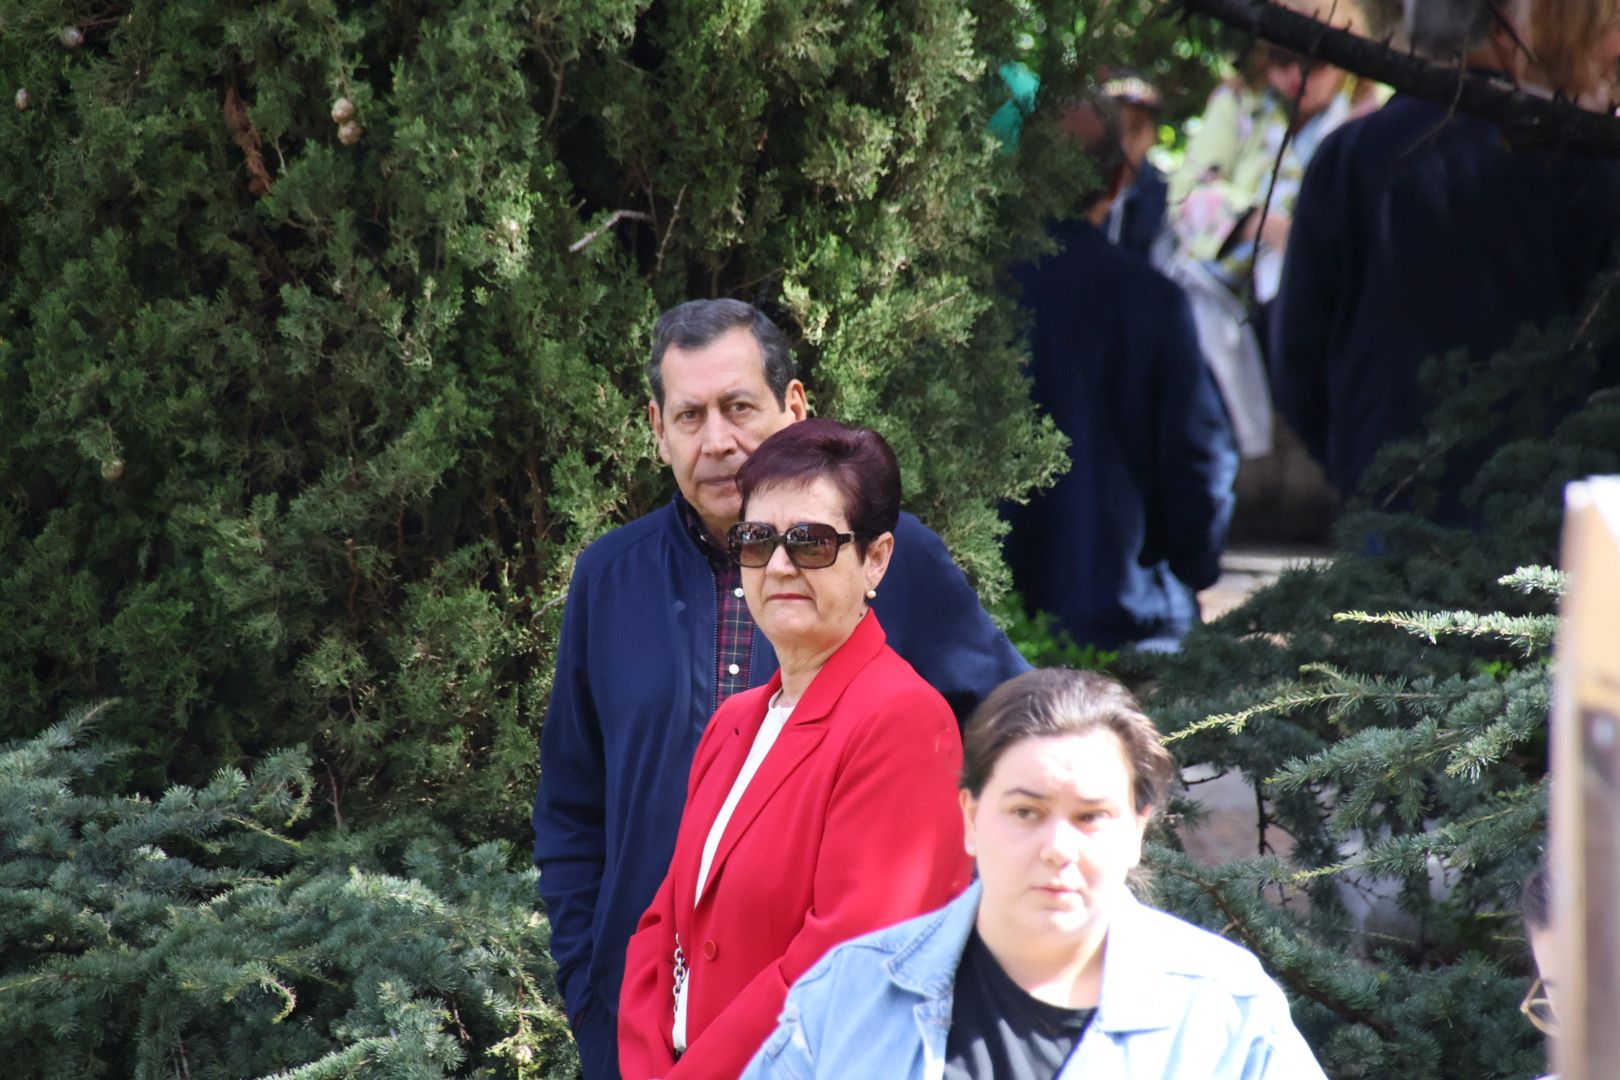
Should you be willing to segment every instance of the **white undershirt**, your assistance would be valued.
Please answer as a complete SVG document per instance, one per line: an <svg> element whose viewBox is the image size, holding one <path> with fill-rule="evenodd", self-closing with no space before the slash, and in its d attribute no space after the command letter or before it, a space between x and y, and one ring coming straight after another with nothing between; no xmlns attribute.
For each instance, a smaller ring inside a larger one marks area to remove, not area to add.
<svg viewBox="0 0 1620 1080"><path fill-rule="evenodd" d="M703 850L694 898L694 908L702 896L713 860L730 819L747 788L782 731L793 710L793 706L778 706L774 704L780 698L780 691L774 697L742 767L712 825ZM672 1038L674 1047L679 1053L686 1049L688 979L678 982L675 993L675 1011Z"/></svg>

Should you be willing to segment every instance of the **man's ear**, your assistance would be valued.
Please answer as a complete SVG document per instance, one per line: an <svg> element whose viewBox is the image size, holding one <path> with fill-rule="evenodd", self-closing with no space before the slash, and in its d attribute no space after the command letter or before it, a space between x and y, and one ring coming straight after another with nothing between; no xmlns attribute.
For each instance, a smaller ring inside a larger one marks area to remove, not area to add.
<svg viewBox="0 0 1620 1080"><path fill-rule="evenodd" d="M807 418L808 413L806 392L801 380L795 379L788 384L784 394L784 408L793 415L794 422L802 421Z"/></svg>
<svg viewBox="0 0 1620 1080"><path fill-rule="evenodd" d="M653 432L658 449L660 459L667 465L671 464L671 460L666 443L663 419L660 408L656 400L649 400L648 407L648 420Z"/></svg>

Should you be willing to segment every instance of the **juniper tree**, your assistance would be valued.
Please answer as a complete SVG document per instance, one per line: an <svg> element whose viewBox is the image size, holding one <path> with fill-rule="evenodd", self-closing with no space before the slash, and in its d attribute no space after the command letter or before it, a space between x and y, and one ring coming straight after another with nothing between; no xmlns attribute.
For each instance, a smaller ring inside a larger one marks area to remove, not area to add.
<svg viewBox="0 0 1620 1080"><path fill-rule="evenodd" d="M548 2L171 4L103 7L0 2L0 65L16 104L0 116L0 677L0 735L25 736L78 703L118 695L103 724L135 750L104 776L152 792L300 741L312 746L324 806L354 818L376 805L432 805L471 836L522 834L561 598L573 557L586 541L668 496L644 423L640 367L655 312L687 296L734 295L762 303L791 334L819 411L880 426L901 456L909 505L940 531L990 599L1003 587L995 505L1053 474L1062 443L1026 402L1012 303L994 279L998 264L1037 235L1038 186L998 152L983 123L998 101L990 66L1015 50L1016 8L990 0L922 0L914 4Z"/></svg>
<svg viewBox="0 0 1620 1080"><path fill-rule="evenodd" d="M417 814L364 829L302 835L316 785L303 752L286 750L267 757L250 775L226 768L202 788L172 787L158 800L85 794L82 782L113 755L92 736L93 713L88 710L28 741L0 747L0 1055L17 1078L248 1077L563 1076L573 1067L574 1052L553 996L544 924L532 910L533 873L511 871L511 851L495 842L464 850L441 828Z"/></svg>

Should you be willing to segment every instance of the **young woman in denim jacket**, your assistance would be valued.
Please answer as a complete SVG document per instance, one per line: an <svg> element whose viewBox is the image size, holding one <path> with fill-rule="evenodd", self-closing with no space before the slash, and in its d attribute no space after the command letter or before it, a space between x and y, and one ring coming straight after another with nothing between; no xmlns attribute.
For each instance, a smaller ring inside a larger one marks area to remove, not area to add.
<svg viewBox="0 0 1620 1080"><path fill-rule="evenodd" d="M1126 886L1127 873L1139 862L1145 828L1168 794L1174 768L1154 726L1122 685L1096 673L1038 669L1007 682L982 703L967 728L961 796L969 854L976 855L980 880L945 908L838 946L798 981L786 1001L779 1025L746 1070L743 1077L875 1077L938 1080L1055 1077L1072 1080L1322 1080L1323 1073L1290 1017L1287 1001L1252 954L1231 942L1135 901Z"/></svg>

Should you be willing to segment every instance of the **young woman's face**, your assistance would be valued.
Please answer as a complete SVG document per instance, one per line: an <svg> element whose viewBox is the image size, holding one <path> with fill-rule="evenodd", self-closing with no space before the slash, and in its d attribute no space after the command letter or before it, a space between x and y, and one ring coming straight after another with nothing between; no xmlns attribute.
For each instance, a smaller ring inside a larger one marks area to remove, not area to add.
<svg viewBox="0 0 1620 1080"><path fill-rule="evenodd" d="M1111 912L1125 893L1127 873L1139 862L1150 810L1138 814L1132 794L1132 775L1121 741L1110 729L1098 728L1084 734L1027 738L1008 747L996 762L980 797L961 792L967 838L976 855L983 891L980 918L1000 928L1003 940L1014 939L1030 950L1078 948L1105 933Z"/></svg>

